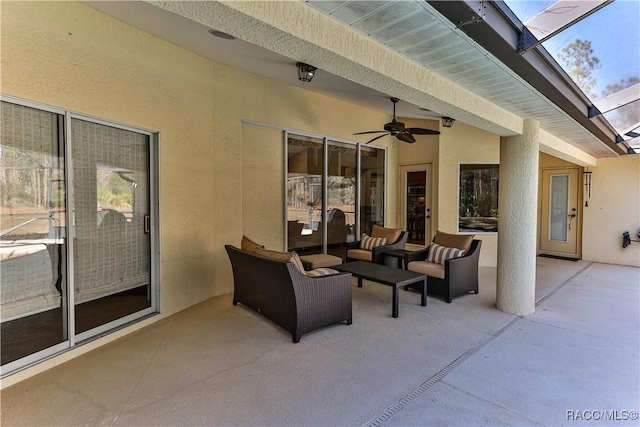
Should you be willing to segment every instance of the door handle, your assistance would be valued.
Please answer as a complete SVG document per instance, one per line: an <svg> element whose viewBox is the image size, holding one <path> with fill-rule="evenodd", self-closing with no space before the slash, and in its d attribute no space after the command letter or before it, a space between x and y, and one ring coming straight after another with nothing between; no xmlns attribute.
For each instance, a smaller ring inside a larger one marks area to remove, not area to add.
<svg viewBox="0 0 640 427"><path fill-rule="evenodd" d="M149 234L150 232L150 216L147 214L145 214L143 224L144 234Z"/></svg>
<svg viewBox="0 0 640 427"><path fill-rule="evenodd" d="M569 216L568 229L571 230L571 223L573 218L576 217L576 214L570 214L569 213L568 218Z"/></svg>

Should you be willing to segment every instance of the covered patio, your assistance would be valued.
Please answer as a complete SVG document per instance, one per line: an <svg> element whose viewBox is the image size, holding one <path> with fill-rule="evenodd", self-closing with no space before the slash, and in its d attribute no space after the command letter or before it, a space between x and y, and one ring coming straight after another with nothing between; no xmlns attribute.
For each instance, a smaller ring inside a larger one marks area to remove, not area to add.
<svg viewBox="0 0 640 427"><path fill-rule="evenodd" d="M399 319L391 318L389 288L365 281L364 288L353 287L353 325L336 324L305 335L299 344L293 344L288 333L243 305L232 306L230 294L212 298L2 391L2 424L7 425L439 425L561 425L588 420L590 425L637 425L639 394L639 269L584 261L575 262L538 257L536 261L536 315L523 318L496 310L496 267L481 267L479 295L468 294L447 305L442 299L429 297L428 307L420 307L418 292L401 292Z"/></svg>

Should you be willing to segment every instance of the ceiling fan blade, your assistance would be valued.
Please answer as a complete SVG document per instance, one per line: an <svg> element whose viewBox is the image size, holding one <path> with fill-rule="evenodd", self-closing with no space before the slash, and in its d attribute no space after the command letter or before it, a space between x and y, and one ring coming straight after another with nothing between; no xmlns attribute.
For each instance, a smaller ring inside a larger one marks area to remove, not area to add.
<svg viewBox="0 0 640 427"><path fill-rule="evenodd" d="M389 133L385 133L385 134L378 136L372 139L365 143L368 144L372 142L385 136L389 135Z"/></svg>
<svg viewBox="0 0 640 427"><path fill-rule="evenodd" d="M399 140L410 143L414 143L416 141L412 134L406 131L405 131L397 134L396 136Z"/></svg>
<svg viewBox="0 0 640 427"><path fill-rule="evenodd" d="M352 134L354 135L358 135L365 134L377 133L388 132L384 130L380 130L382 131L368 131L356 133Z"/></svg>
<svg viewBox="0 0 640 427"><path fill-rule="evenodd" d="M439 135L440 133L439 131L421 128L407 128L407 130L416 135Z"/></svg>

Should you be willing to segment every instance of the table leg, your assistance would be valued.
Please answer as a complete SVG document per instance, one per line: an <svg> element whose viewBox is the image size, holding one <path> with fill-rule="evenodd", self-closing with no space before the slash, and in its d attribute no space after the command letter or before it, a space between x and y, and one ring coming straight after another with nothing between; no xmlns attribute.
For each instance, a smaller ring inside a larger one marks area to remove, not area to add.
<svg viewBox="0 0 640 427"><path fill-rule="evenodd" d="M360 277L358 277L358 287L362 287L363 286L363 282L361 281L364 280Z"/></svg>
<svg viewBox="0 0 640 427"><path fill-rule="evenodd" d="M421 306L427 306L427 280L425 279L421 281Z"/></svg>
<svg viewBox="0 0 640 427"><path fill-rule="evenodd" d="M393 304L392 313L392 317L397 318L398 316L398 312L399 300L398 289L397 285L392 287L393 291L392 304Z"/></svg>

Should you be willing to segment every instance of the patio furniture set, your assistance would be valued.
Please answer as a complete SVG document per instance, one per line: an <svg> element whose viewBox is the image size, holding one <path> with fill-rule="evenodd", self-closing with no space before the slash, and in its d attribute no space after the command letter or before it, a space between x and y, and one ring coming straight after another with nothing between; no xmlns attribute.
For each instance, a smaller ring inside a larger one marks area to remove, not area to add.
<svg viewBox="0 0 640 427"><path fill-rule="evenodd" d="M341 322L352 323L352 276L357 278L358 287L363 287L363 279L392 287L392 317L397 318L399 310L399 288L415 288L421 292L421 306L427 306L427 292L443 297L448 304L454 297L469 292L478 293L478 265L481 241L473 239L474 235L457 235L437 232L430 246L420 251L405 250L407 235L405 231L374 226L371 236L363 234L361 241L347 243L346 263L342 263L342 258L326 254L319 254L299 256L296 252L281 252L269 250L243 235L240 249L230 245L225 246L232 265L234 280L233 304L241 303L263 315L290 332L296 344L304 333L327 325Z"/></svg>

